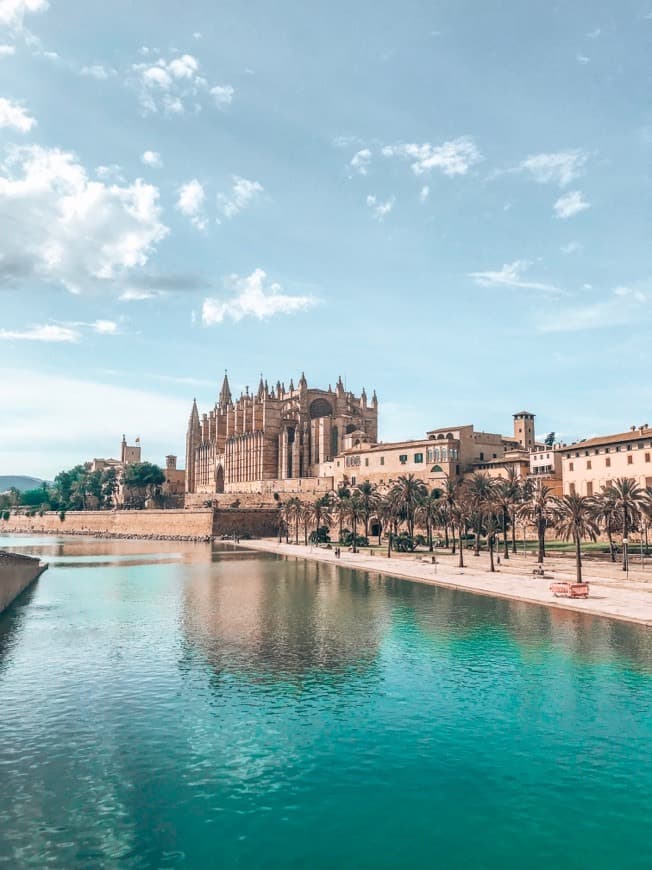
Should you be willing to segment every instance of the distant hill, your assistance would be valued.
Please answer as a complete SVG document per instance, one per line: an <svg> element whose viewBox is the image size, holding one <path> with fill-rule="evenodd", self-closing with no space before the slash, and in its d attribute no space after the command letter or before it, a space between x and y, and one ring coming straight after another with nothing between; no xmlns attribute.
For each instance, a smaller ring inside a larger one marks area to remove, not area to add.
<svg viewBox="0 0 652 870"><path fill-rule="evenodd" d="M5 492L14 487L20 491L24 491L40 487L43 483L42 479L32 477L23 475L0 475L0 493Z"/></svg>

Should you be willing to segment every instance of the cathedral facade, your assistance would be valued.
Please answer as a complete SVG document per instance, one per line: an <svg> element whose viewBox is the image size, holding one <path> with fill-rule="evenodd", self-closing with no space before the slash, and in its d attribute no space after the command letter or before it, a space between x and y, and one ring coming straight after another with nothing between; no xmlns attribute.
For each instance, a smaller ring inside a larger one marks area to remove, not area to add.
<svg viewBox="0 0 652 870"><path fill-rule="evenodd" d="M243 491L254 492L269 488L272 481L298 481L322 477L335 456L357 436L364 441L376 442L378 402L375 392L369 403L364 388L359 397L346 390L340 377L334 389L329 385L327 390L309 388L303 373L296 387L291 380L287 390L279 381L272 390L262 378L255 394L247 391L234 401L226 374L215 407L200 417L196 402L192 406L186 437L186 493L206 494Z"/></svg>

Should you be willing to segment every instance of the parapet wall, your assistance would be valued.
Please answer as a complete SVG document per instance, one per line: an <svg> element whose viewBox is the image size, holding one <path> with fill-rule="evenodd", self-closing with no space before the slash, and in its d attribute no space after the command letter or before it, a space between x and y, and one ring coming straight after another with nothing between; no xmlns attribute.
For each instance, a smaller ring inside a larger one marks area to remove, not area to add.
<svg viewBox="0 0 652 870"><path fill-rule="evenodd" d="M183 510L105 511L90 511L68 512L62 522L57 513L48 512L41 516L12 515L8 520L0 520L0 532L101 535L127 537L209 538L213 536L232 535L272 536L277 532L278 510L272 507L256 508Z"/></svg>
<svg viewBox="0 0 652 870"><path fill-rule="evenodd" d="M64 534L102 534L131 536L208 537L212 534L213 520L213 511L209 509L195 511L177 510L114 511L88 511L68 512L62 522L57 513L47 512L42 516L28 517L24 515L13 515L6 521L0 520L0 532L40 532Z"/></svg>

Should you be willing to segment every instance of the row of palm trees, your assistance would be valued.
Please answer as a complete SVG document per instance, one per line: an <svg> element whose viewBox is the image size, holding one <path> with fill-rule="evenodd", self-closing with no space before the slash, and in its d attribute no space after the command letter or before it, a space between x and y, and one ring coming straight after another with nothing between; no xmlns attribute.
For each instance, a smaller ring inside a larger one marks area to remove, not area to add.
<svg viewBox="0 0 652 870"><path fill-rule="evenodd" d="M504 560L516 551L516 524L520 522L535 529L538 542L538 561L542 564L546 554L546 530L551 529L557 538L575 543L578 582L581 582L581 543L586 540L595 541L602 531L608 538L612 561L616 559L615 535L621 536L623 543L623 570L627 570L627 540L630 532L647 530L647 523L652 520L652 488L642 488L632 478L621 478L595 496L581 496L574 493L558 497L542 480L522 479L510 468L505 478L493 478L483 472L477 472L463 480L448 478L438 488L429 488L424 481L411 474L402 476L384 492L368 480L355 487L343 486L310 502L294 496L280 506L279 541L284 529L287 537L293 531L297 544L301 529L307 545L310 529L337 526L341 541L345 526L350 526L352 546L355 552L359 529L368 539L371 520L377 526L379 546L385 532L389 556L402 528L406 530L408 539L413 540L416 527L424 530L428 548L433 551L435 532L442 532L444 546L458 556L458 566L464 567L463 542L473 538L473 555L479 556L482 538L486 541L491 571L495 570L495 553L498 537L502 533Z"/></svg>

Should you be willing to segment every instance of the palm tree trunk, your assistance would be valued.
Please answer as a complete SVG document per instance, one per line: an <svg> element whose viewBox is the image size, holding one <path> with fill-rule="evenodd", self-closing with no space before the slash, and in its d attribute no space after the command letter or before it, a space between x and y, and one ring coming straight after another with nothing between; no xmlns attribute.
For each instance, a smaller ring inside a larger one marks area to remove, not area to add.
<svg viewBox="0 0 652 870"><path fill-rule="evenodd" d="M383 526L379 519L378 524L378 545L380 548L382 541L381 541Z"/></svg>
<svg viewBox="0 0 652 870"><path fill-rule="evenodd" d="M628 566L628 543L624 543L628 538L629 527L628 529L628 517L627 510L625 507L624 514L623 537L623 565L622 570L627 572Z"/></svg>
<svg viewBox="0 0 652 870"><path fill-rule="evenodd" d="M307 546L308 542L308 521L304 521L304 545Z"/></svg>
<svg viewBox="0 0 652 870"><path fill-rule="evenodd" d="M488 534L488 545L490 557L490 571L495 573L494 554L494 538L493 534Z"/></svg>
<svg viewBox="0 0 652 870"><path fill-rule="evenodd" d="M456 550L456 538L455 527L454 523L451 524L452 540L452 549L451 554L455 556ZM448 542L446 542L446 546L448 549ZM461 540L460 543L461 546Z"/></svg>
<svg viewBox="0 0 652 870"><path fill-rule="evenodd" d="M509 550L507 534L507 525L508 517L507 510L506 507L503 511L503 527L504 559L507 560L509 559Z"/></svg>
<svg viewBox="0 0 652 870"><path fill-rule="evenodd" d="M582 569L581 546L580 537L577 533L575 537L576 541L576 582L581 584L582 580Z"/></svg>
<svg viewBox="0 0 652 870"><path fill-rule="evenodd" d="M298 514L295 521L295 541L298 546L299 540L299 519Z"/></svg>
<svg viewBox="0 0 652 870"><path fill-rule="evenodd" d="M448 523L445 523L444 527L445 535L445 546L447 550L449 547L449 534Z"/></svg>
<svg viewBox="0 0 652 870"><path fill-rule="evenodd" d="M355 553L357 552L356 546L357 528L357 524L355 516L352 516L352 532L353 536L352 545L352 552Z"/></svg>
<svg viewBox="0 0 652 870"><path fill-rule="evenodd" d="M391 523L389 524L388 535L388 543L387 558L391 558L391 546L392 536Z"/></svg>
<svg viewBox="0 0 652 870"><path fill-rule="evenodd" d="M537 523L538 529L538 562L543 563L545 556L545 520L539 518Z"/></svg>
<svg viewBox="0 0 652 870"><path fill-rule="evenodd" d="M512 517L512 525L511 529L512 533L512 552L515 556L517 554L516 535L516 526L515 517Z"/></svg>
<svg viewBox="0 0 652 870"><path fill-rule="evenodd" d="M608 538L609 545L610 551L610 556L612 563L615 563L616 559L613 539L610 521L607 524L606 530Z"/></svg>
<svg viewBox="0 0 652 870"><path fill-rule="evenodd" d="M433 535L432 522L428 519L427 526L427 530L429 546L429 552L433 552L434 547L433 546Z"/></svg>
<svg viewBox="0 0 652 870"><path fill-rule="evenodd" d="M481 522L480 518L476 523L475 532L474 556L479 556L480 546L480 540Z"/></svg>
<svg viewBox="0 0 652 870"><path fill-rule="evenodd" d="M462 533L463 535L462 528L462 523L460 523L458 529L459 551L459 555L458 566L462 569L464 566L463 554Z"/></svg>

